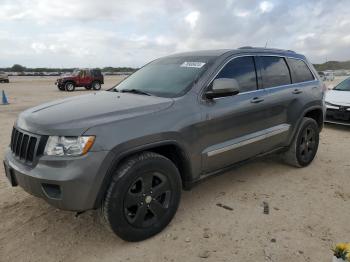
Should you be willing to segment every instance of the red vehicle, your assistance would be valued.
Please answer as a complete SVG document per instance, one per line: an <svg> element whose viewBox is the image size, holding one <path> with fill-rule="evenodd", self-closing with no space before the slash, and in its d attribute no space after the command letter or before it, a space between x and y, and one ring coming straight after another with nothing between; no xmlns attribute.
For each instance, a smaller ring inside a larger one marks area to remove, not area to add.
<svg viewBox="0 0 350 262"><path fill-rule="evenodd" d="M57 79L56 84L59 90L64 91L70 91L68 92L74 91L76 87L84 87L88 90L92 89L96 90L100 90L101 89L101 85L104 84L104 79L103 75L99 69L79 69L72 71L74 72L68 75L64 75Z"/></svg>

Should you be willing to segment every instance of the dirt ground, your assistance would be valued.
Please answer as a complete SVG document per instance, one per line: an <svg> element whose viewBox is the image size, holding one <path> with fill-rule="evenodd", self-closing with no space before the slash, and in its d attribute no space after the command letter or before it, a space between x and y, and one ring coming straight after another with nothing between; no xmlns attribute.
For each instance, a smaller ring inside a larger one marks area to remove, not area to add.
<svg viewBox="0 0 350 262"><path fill-rule="evenodd" d="M331 245L340 241L350 241L350 128L332 125L326 125L321 134L319 151L313 163L307 168L299 169L287 166L272 158L257 161L205 181L190 191L184 191L179 209L174 219L166 229L155 237L139 243L128 243L121 240L99 224L97 211L89 211L76 218L74 213L58 210L50 206L45 202L26 193L19 187L11 188L5 177L4 170L0 167L0 261L243 261L270 261L287 262L304 261L327 262L331 261ZM10 105L0 105L0 159L3 159L5 149L9 143L12 127L18 113L25 109L54 99L93 92L84 90L71 93L57 91L53 83L55 79L51 77L13 77L10 84L0 84L0 91L5 89ZM121 77L107 77L104 89L109 88L119 81ZM264 214L263 201L269 203L270 213ZM233 210L222 208L220 204L230 206Z"/></svg>

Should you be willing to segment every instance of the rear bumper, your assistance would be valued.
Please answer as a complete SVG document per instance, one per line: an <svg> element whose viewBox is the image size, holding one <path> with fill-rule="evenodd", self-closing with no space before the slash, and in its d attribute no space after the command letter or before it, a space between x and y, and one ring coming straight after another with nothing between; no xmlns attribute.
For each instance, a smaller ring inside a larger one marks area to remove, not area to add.
<svg viewBox="0 0 350 262"><path fill-rule="evenodd" d="M72 158L41 157L35 167L29 167L18 160L8 148L6 153L4 163L8 179L13 186L20 186L27 192L37 197L43 198L48 203L60 209L75 211L83 211L95 208L95 202L105 174L107 169L104 162L109 152L105 151L97 152L90 152L84 156Z"/></svg>

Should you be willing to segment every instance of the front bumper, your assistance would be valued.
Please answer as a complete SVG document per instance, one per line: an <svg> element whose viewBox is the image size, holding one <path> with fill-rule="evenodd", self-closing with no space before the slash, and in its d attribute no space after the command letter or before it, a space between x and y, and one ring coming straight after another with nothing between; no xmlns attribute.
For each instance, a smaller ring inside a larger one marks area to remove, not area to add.
<svg viewBox="0 0 350 262"><path fill-rule="evenodd" d="M91 152L83 156L71 158L67 157L56 157L42 156L34 167L29 166L21 162L13 154L9 148L6 152L4 163L7 176L13 187L18 185L32 195L42 198L50 204L56 207L64 210L79 211L83 211L93 209L103 180L108 168L106 161L109 151Z"/></svg>
<svg viewBox="0 0 350 262"><path fill-rule="evenodd" d="M346 125L350 125L350 108L344 107L337 107L339 108L334 107L330 108L327 108L325 122L337 124Z"/></svg>

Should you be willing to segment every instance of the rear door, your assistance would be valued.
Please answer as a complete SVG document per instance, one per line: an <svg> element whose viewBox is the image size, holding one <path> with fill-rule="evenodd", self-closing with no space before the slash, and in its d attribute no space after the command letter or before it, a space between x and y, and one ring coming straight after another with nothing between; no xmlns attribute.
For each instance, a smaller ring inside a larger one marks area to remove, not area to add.
<svg viewBox="0 0 350 262"><path fill-rule="evenodd" d="M291 89L291 93L293 97L294 104L295 108L290 108L290 121L292 124L296 124L304 112L305 107L319 106L318 102L323 100L323 93L319 84L319 82L315 77L306 62L301 59L293 58L286 58L288 64L291 72L291 76L293 85Z"/></svg>
<svg viewBox="0 0 350 262"><path fill-rule="evenodd" d="M198 139L202 146L202 164L204 172L208 173L235 163L249 158L265 150L266 144L263 138L266 130L270 126L265 120L267 116L265 99L266 91L258 88L257 74L254 56L244 56L242 57L232 58L218 73L215 79L220 78L231 78L236 79L239 85L240 93L233 96L217 98L212 100L205 100L202 104L202 111L204 115L204 121L202 125L200 137ZM210 83L208 89L212 88Z"/></svg>
<svg viewBox="0 0 350 262"><path fill-rule="evenodd" d="M266 90L267 94L265 100L268 105L268 114L265 120L271 128L274 127L281 131L269 137L269 150L288 144L288 138L291 133L293 124L295 121L293 111L297 110L300 105L299 99L302 91L298 90L292 84L291 72L288 65L285 57L275 56L271 55L267 56L262 55L257 57L257 61L258 67L261 73L262 87Z"/></svg>

